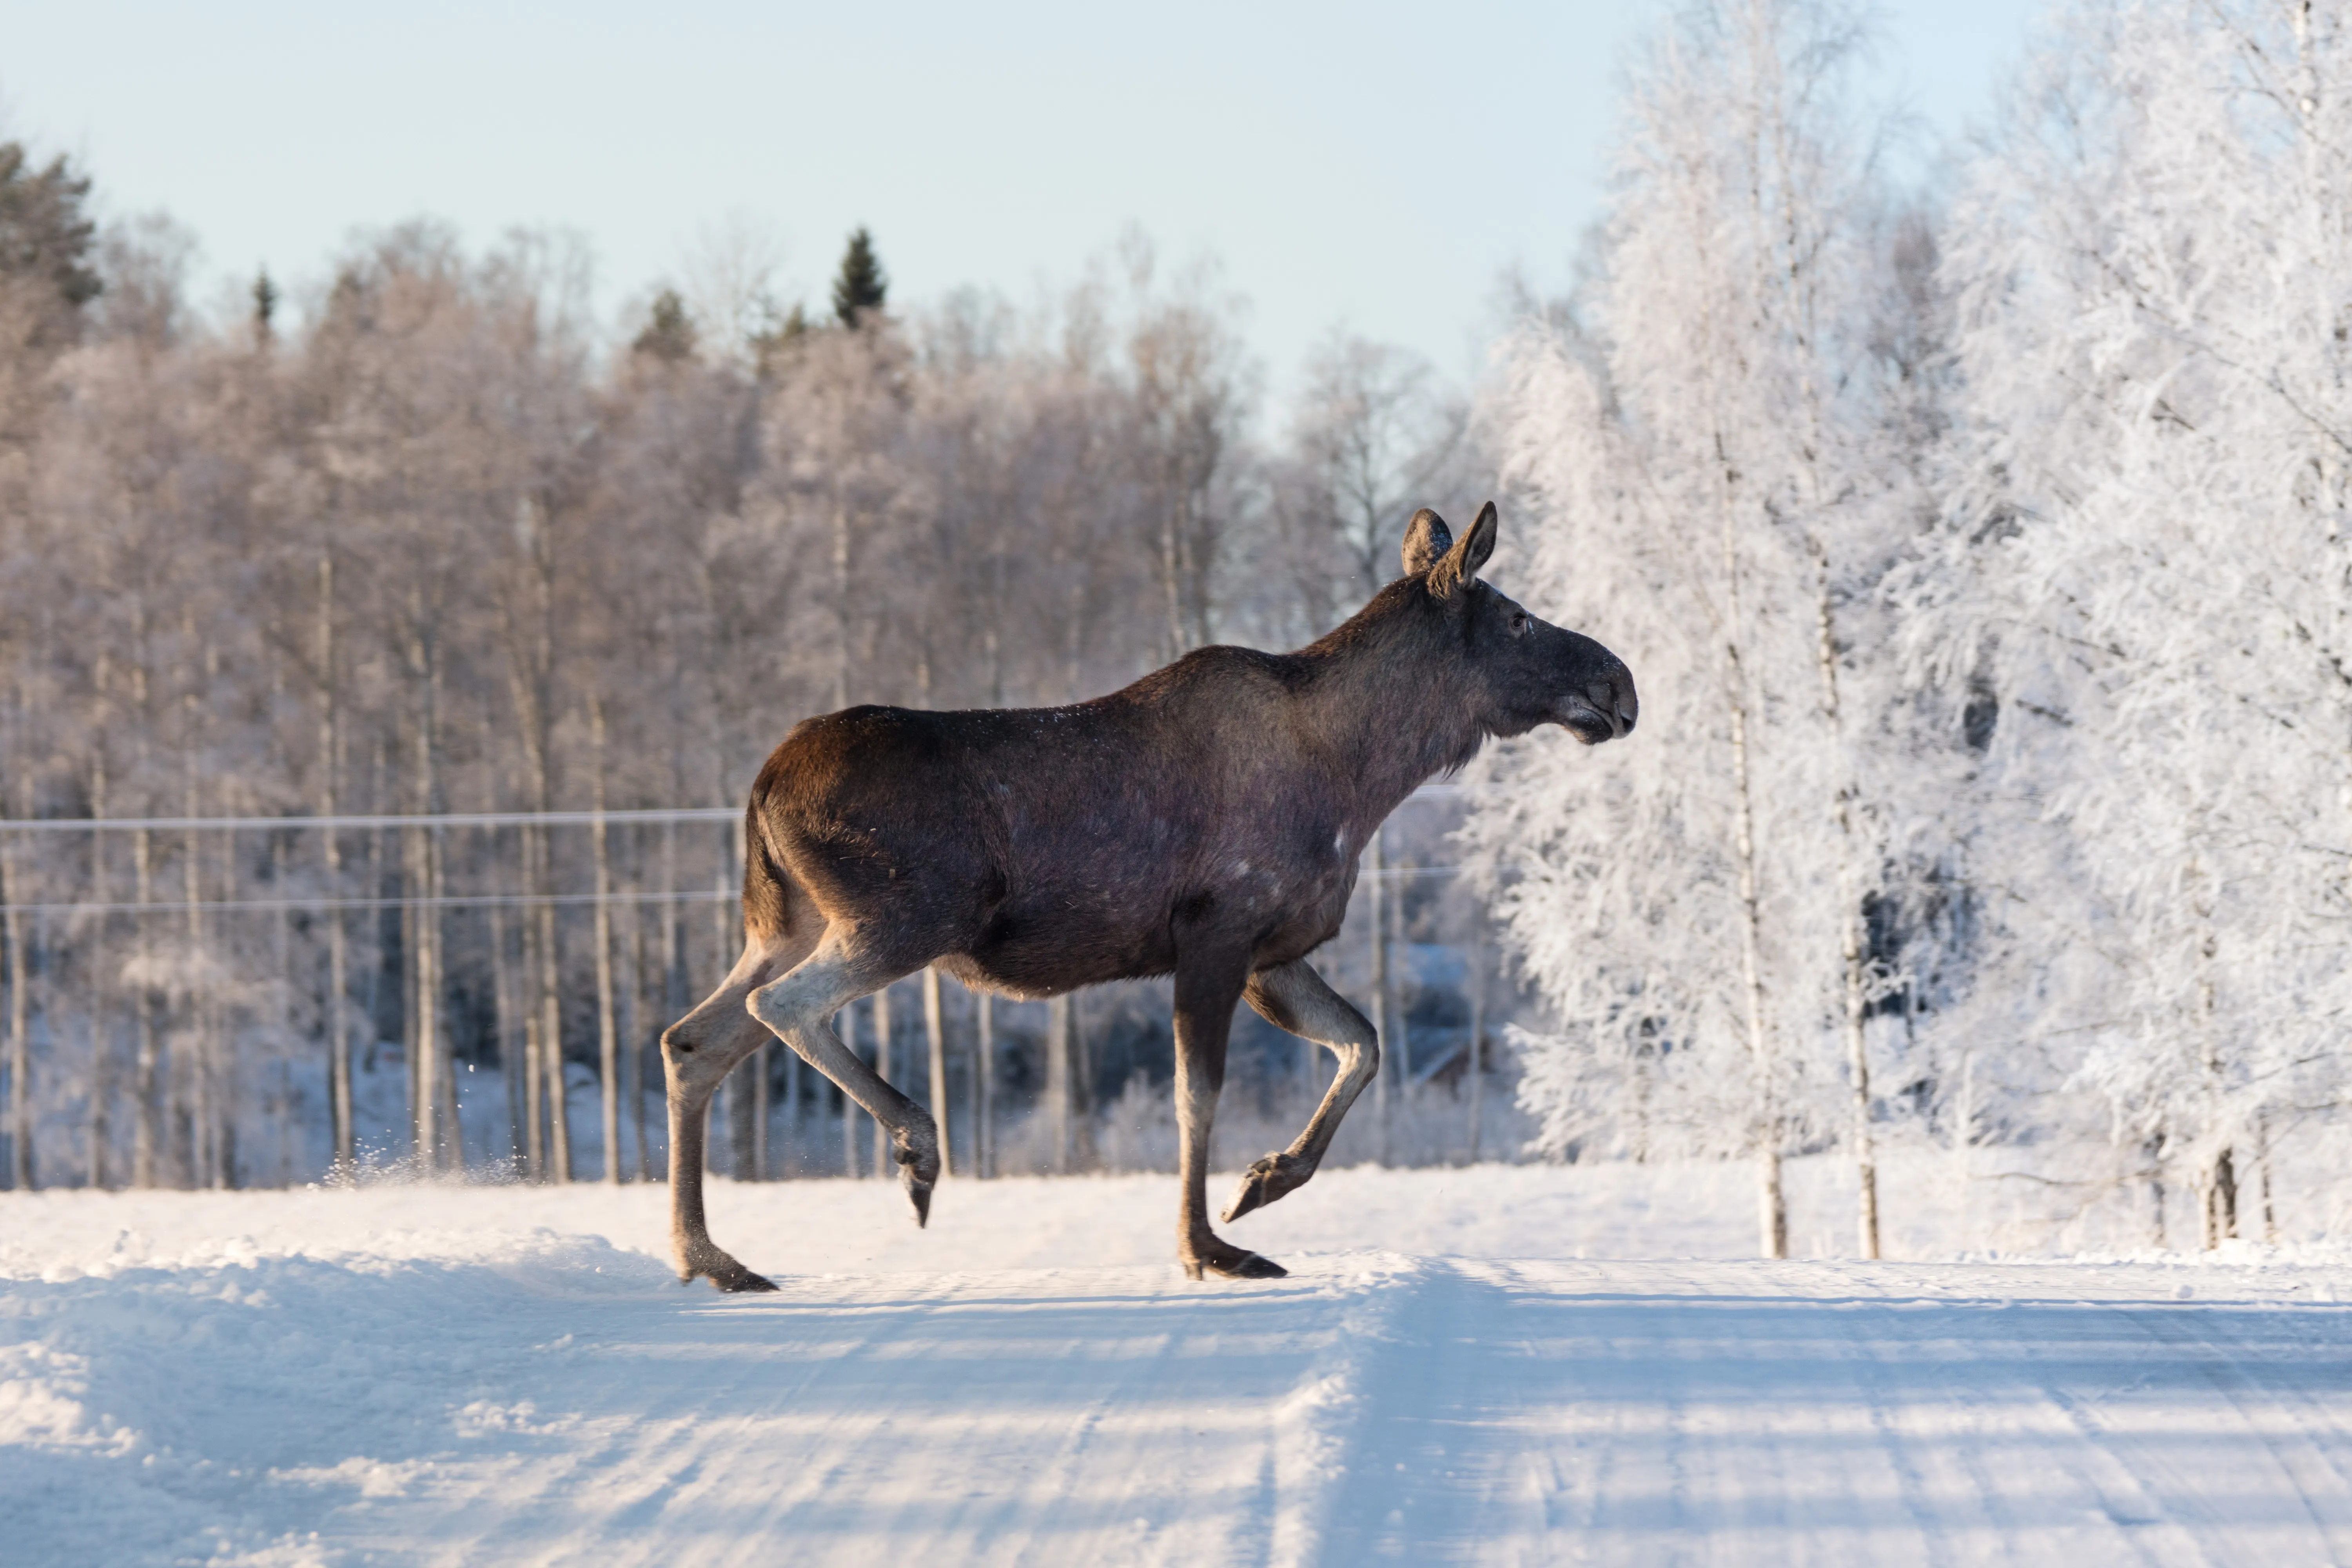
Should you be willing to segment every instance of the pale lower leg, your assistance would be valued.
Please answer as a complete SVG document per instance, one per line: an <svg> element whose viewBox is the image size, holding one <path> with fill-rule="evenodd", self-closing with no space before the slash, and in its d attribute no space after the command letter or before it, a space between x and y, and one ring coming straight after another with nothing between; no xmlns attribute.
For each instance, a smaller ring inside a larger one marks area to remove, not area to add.
<svg viewBox="0 0 2352 1568"><path fill-rule="evenodd" d="M1347 1111L1378 1070L1378 1039L1370 1023L1302 960L1255 974L1244 994L1254 1009L1278 1026L1331 1049L1339 1059L1339 1071L1307 1126L1286 1152L1269 1153L1252 1164L1223 1217L1228 1223L1304 1185L1319 1166Z"/></svg>
<svg viewBox="0 0 2352 1568"><path fill-rule="evenodd" d="M904 1184L920 1224L927 1221L930 1193L940 1175L939 1141L932 1114L889 1084L843 1042L831 1026L834 1016L849 1002L898 976L877 974L829 934L814 954L789 973L752 993L747 1000L751 1015L836 1085L890 1134Z"/></svg>
<svg viewBox="0 0 2352 1568"><path fill-rule="evenodd" d="M707 1276L723 1290L773 1289L773 1286L717 1247L709 1237L702 1199L708 1113L712 1097L729 1071L755 1052L766 1035L743 1011L744 999L772 974L790 966L796 955L785 944L750 944L729 976L710 996L663 1035L663 1058L667 1088L673 1255L681 1280Z"/></svg>

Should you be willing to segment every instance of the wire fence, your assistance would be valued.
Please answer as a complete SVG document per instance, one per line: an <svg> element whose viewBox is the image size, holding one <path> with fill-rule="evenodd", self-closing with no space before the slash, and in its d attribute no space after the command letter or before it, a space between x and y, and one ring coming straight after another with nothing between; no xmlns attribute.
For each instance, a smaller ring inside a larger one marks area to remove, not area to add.
<svg viewBox="0 0 2352 1568"><path fill-rule="evenodd" d="M499 1165L526 1179L651 1176L664 1161L657 1034L730 964L739 942L739 807L531 812L0 819L0 1175L10 1184L225 1186L308 1180L389 1158L427 1172ZM1115 997L1099 1005L1092 1043L1073 1025L1083 1062L1049 1085L1054 1024L1039 1008L1003 1005L993 1048L982 999L949 986L942 1013L900 1044L917 1007L866 1019L863 1049L871 1060L911 1048L956 1057L932 1081L961 1097L969 1148L1003 1141L980 1124L983 1050L994 1050L1004 1121L1019 1121L1055 1093L1103 1111L1147 1052L1109 1050L1155 1004ZM849 1133L817 1157L812 1119L856 1119L838 1094L783 1050L732 1081L718 1110L717 1161L741 1176L857 1170ZM1345 942L1319 961L1391 1035L1405 1031L1412 963L1387 956L1406 933L1403 910L1462 878L1457 864L1385 865L1375 856L1360 869L1359 899L1391 938L1380 955ZM1319 1093L1311 1047L1271 1099ZM1034 1156L1048 1170L1089 1157L1059 1145ZM1456 792L1437 785L1417 798L1443 803Z"/></svg>

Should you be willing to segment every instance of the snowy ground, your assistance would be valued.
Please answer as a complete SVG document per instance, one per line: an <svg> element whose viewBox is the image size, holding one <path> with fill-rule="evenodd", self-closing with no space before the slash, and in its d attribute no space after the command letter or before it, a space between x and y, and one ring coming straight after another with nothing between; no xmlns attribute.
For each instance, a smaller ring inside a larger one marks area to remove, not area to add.
<svg viewBox="0 0 2352 1568"><path fill-rule="evenodd" d="M716 1233L785 1289L749 1300L678 1288L658 1259L661 1191L381 1186L354 1193L0 1195L0 1561L14 1564L183 1563L2315 1563L2352 1561L2352 1264L2239 1252L2232 1262L1744 1262L1737 1175L1486 1167L1473 1172L1340 1171L1233 1230L1296 1270L1279 1283L1191 1285L1169 1261L1173 1184L1166 1177L949 1184L925 1234L880 1183L717 1187Z"/></svg>

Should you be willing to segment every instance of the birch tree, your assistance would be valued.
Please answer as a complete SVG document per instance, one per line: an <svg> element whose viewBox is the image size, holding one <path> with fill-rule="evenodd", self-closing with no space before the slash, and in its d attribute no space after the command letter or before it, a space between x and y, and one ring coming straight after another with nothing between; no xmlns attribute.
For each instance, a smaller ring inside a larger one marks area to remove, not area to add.
<svg viewBox="0 0 2352 1568"><path fill-rule="evenodd" d="M1645 745L1600 764L1539 742L1503 749L1485 773L1472 838L1521 873L1501 897L1507 930L1560 1019L1559 1034L1524 1040L1523 1099L1542 1122L1541 1145L1559 1156L1590 1144L1744 1155L1756 1163L1760 1251L1786 1255L1780 1159L1791 1141L1842 1121L1856 1168L1863 1252L1877 1247L1864 1014L1873 986L1860 917L1883 858L1858 761L1883 677L1859 658L1854 616L1899 540L1901 477L1877 417L1867 301L1883 257L1870 127L1852 91L1860 23L1829 5L1727 0L1685 9L1654 39L1633 75L1602 278L1581 305L1522 329L1490 415L1506 468L1544 516L1529 570L1533 600L1626 650L1643 679ZM1627 1088L1645 1113L1638 1131L1606 1109Z"/></svg>
<svg viewBox="0 0 2352 1568"><path fill-rule="evenodd" d="M2343 6L2253 0L2194 9L2084 2L2055 18L1956 207L1951 237L1967 414L1947 535L1917 580L1927 662L1954 694L1971 682L1997 705L1978 857L2010 862L2000 969L1984 988L2021 1042L2050 1042L2076 1087L2106 1101L2116 1149L2163 1181L2179 1170L2198 1194L2207 1245L2241 1232L2237 1192L2273 1125L2334 1100L2346 984L2347 735L2352 728L2352 616L2345 527L2352 283L2352 60Z"/></svg>

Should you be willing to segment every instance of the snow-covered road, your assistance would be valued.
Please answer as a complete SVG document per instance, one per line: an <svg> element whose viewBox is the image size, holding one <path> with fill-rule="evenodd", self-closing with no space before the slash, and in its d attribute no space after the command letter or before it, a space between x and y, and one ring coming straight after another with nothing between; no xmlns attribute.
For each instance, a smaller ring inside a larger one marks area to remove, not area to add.
<svg viewBox="0 0 2352 1568"><path fill-rule="evenodd" d="M1167 1178L953 1188L961 1236L905 1228L877 1184L719 1190L719 1229L757 1266L796 1268L779 1296L734 1300L675 1285L655 1256L658 1194L401 1188L354 1194L0 1197L0 1560L6 1563L2322 1563L2352 1560L2351 1268L2334 1265L1628 1262L1496 1258L1498 1237L1542 1242L1544 1205L1573 1203L1578 1172L1330 1173L1284 1232L1252 1232L1296 1270L1283 1282L1194 1286L1165 1261ZM1484 1230L1457 1209L1481 1189L1510 1200ZM1400 1251L1336 1249L1345 1230L1381 1235Z"/></svg>

